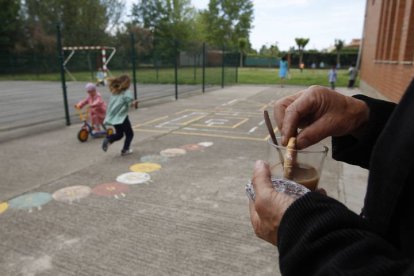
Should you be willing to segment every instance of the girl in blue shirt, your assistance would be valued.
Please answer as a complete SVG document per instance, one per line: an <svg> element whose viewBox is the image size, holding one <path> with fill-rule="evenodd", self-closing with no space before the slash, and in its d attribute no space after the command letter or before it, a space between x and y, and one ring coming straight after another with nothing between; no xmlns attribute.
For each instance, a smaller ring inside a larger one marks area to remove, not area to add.
<svg viewBox="0 0 414 276"><path fill-rule="evenodd" d="M116 131L116 133L105 138L102 145L102 149L106 152L110 144L114 142L122 139L125 133L125 139L123 148L121 152L122 156L133 153L130 145L134 135L128 116L129 106L137 105L137 101L135 101L130 90L129 89L131 81L127 75L119 76L121 77L109 79L109 88L112 94L110 98L104 122L106 124L113 125Z"/></svg>
<svg viewBox="0 0 414 276"><path fill-rule="evenodd" d="M279 76L281 80L280 85L282 87L283 87L284 81L287 77L289 68L288 67L288 63L286 59L286 57L282 57L282 58L279 63Z"/></svg>

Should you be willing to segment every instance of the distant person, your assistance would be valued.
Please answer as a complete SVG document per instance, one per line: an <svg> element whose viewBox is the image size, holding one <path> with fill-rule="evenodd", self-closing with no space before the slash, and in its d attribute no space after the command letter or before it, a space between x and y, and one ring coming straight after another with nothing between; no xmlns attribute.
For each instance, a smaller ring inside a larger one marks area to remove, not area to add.
<svg viewBox="0 0 414 276"><path fill-rule="evenodd" d="M97 86L101 85L105 86L105 75L102 69L103 68L99 68L96 74L96 84Z"/></svg>
<svg viewBox="0 0 414 276"><path fill-rule="evenodd" d="M129 107L134 105L137 107L138 102L134 100L131 92L129 89L131 81L127 75L121 75L120 77L108 79L109 88L112 94L109 101L107 113L104 121L106 124L113 125L116 131L115 134L111 135L104 139L102 146L102 150L106 152L109 146L116 141L121 140L125 133L125 138L124 145L121 151L122 156L130 154L134 151L129 147L134 136L133 130L128 116Z"/></svg>
<svg viewBox="0 0 414 276"><path fill-rule="evenodd" d="M287 60L285 55L284 57L282 57L279 63L279 71L280 83L280 87L284 87L284 83L286 78L287 78L289 69Z"/></svg>
<svg viewBox="0 0 414 276"><path fill-rule="evenodd" d="M311 64L311 68L314 69L316 68L316 63L314 62Z"/></svg>
<svg viewBox="0 0 414 276"><path fill-rule="evenodd" d="M322 60L319 65L320 68L324 68L325 66L324 62Z"/></svg>
<svg viewBox="0 0 414 276"><path fill-rule="evenodd" d="M302 62L301 64L300 62L300 71L303 72L303 70L305 66L306 65Z"/></svg>
<svg viewBox="0 0 414 276"><path fill-rule="evenodd" d="M337 79L337 71L335 63L329 71L328 74L328 79L332 90L335 90L335 86Z"/></svg>
<svg viewBox="0 0 414 276"><path fill-rule="evenodd" d="M357 74L357 70L354 63L353 65L352 63L351 67L349 67L348 71L349 75L349 79L348 86L349 89L353 89L354 87L355 82Z"/></svg>
<svg viewBox="0 0 414 276"><path fill-rule="evenodd" d="M89 112L93 129L95 131L100 131L100 127L103 123L105 118L107 106L100 93L96 90L96 86L92 83L87 83L85 87L88 94L86 98L76 104L75 107L77 109L82 109L85 105L89 105Z"/></svg>

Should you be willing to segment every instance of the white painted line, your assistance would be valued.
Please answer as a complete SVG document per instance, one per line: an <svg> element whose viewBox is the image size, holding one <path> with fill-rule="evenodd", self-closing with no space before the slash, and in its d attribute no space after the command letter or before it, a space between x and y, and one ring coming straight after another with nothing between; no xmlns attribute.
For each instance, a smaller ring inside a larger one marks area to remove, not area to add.
<svg viewBox="0 0 414 276"><path fill-rule="evenodd" d="M257 130L258 127L256 127L258 126L254 127L248 131L250 132L248 133L252 133Z"/></svg>
<svg viewBox="0 0 414 276"><path fill-rule="evenodd" d="M225 106L230 105L238 101L240 99L235 99L233 100L232 100L226 103L222 104L222 106Z"/></svg>

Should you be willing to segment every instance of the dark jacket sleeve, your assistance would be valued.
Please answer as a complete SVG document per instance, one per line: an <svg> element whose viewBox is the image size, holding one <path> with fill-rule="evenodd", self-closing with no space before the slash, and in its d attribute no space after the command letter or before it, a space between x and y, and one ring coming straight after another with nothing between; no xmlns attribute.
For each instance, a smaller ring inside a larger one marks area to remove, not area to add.
<svg viewBox="0 0 414 276"><path fill-rule="evenodd" d="M360 137L356 138L350 135L338 137L332 137L332 157L336 160L345 162L353 165L357 165L367 169L369 168L369 163L371 154L378 137L385 126L396 105L394 103L371 98L363 95L352 96L363 101L368 105L370 111L369 120L362 131Z"/></svg>
<svg viewBox="0 0 414 276"><path fill-rule="evenodd" d="M363 219L348 209L338 201L318 193L312 192L299 199L288 208L281 222L278 238L279 256L282 275L351 275L355 276L360 275L366 276L371 275L413 275L414 267L411 260L406 258L389 243L371 231Z"/></svg>

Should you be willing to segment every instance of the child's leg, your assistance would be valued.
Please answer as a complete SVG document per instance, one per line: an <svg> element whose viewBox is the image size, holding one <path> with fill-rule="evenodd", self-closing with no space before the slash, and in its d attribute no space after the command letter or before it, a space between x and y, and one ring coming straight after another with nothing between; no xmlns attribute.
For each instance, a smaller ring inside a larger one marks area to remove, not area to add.
<svg viewBox="0 0 414 276"><path fill-rule="evenodd" d="M123 123L123 127L125 134L126 138L125 139L123 150L124 151L128 150L130 147L131 142L134 136L134 133L129 120L128 115Z"/></svg>
<svg viewBox="0 0 414 276"><path fill-rule="evenodd" d="M124 131L123 124L119 124L121 125L114 125L115 131L115 133L107 137L108 142L111 144L116 141L120 140L124 137L123 136Z"/></svg>
<svg viewBox="0 0 414 276"><path fill-rule="evenodd" d="M91 118L92 126L95 131L100 131L100 126L102 123L102 119L101 121L100 117L95 114L93 114L93 116Z"/></svg>

